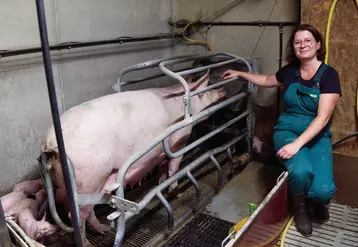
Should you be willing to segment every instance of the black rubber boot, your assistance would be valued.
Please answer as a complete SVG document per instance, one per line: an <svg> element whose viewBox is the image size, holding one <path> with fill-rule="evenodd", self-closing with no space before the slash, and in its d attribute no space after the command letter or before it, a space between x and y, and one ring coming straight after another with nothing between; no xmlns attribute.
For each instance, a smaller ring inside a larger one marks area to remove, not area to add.
<svg viewBox="0 0 358 247"><path fill-rule="evenodd" d="M297 194L299 195L294 195L292 198L292 207L294 211L295 221L296 230L304 236L307 237L311 236L313 230L312 229L312 224L307 212L305 201L305 194Z"/></svg>
<svg viewBox="0 0 358 247"><path fill-rule="evenodd" d="M308 199L307 202L307 209L310 216L316 221L323 223L329 221L330 216L328 206L329 205L319 202Z"/></svg>

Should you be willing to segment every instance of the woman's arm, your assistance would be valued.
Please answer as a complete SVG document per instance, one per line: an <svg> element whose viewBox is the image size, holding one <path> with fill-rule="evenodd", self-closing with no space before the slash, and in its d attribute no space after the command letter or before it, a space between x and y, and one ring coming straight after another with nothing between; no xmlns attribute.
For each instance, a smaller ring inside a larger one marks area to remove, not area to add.
<svg viewBox="0 0 358 247"><path fill-rule="evenodd" d="M300 148L301 148L315 137L327 124L331 116L340 96L339 94L321 94L320 97L317 116L311 123L305 131L293 142L283 147L277 152L277 156L283 159L289 159L298 152Z"/></svg>
<svg viewBox="0 0 358 247"><path fill-rule="evenodd" d="M255 74L253 74L241 71L229 70L223 73L221 77L224 79L227 79L235 77L240 77L246 80L251 82L256 85L263 87L277 87L281 86L281 83L277 81L276 76L275 74L271 75Z"/></svg>

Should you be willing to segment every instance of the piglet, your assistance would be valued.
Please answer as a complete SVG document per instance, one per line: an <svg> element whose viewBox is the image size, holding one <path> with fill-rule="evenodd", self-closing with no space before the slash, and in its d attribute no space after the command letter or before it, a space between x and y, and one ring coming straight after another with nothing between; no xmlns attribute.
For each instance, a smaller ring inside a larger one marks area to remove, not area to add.
<svg viewBox="0 0 358 247"><path fill-rule="evenodd" d="M20 191L21 192L12 192L8 194L7 194L0 198L3 209L3 210L5 214L10 211L10 209L23 200L27 198L27 195Z"/></svg>
<svg viewBox="0 0 358 247"><path fill-rule="evenodd" d="M257 136L254 136L253 145L253 149L259 154L262 152L263 146L266 144L260 140Z"/></svg>
<svg viewBox="0 0 358 247"><path fill-rule="evenodd" d="M43 188L42 180L41 179L37 179L35 180L25 181L14 186L13 192L19 192L21 191L27 195L31 194L35 194Z"/></svg>
<svg viewBox="0 0 358 247"><path fill-rule="evenodd" d="M40 221L36 220L38 208L38 204L36 200L30 199L26 199L21 202L20 208L22 208L18 215L18 224L29 237L43 244L44 237L54 234L58 230L57 226L53 225L46 221L46 212L43 217Z"/></svg>

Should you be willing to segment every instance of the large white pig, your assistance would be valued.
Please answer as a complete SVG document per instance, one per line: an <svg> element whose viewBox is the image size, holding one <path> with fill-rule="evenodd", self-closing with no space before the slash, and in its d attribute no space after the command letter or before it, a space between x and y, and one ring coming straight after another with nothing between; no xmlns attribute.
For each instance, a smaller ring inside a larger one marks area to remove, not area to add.
<svg viewBox="0 0 358 247"><path fill-rule="evenodd" d="M101 97L81 104L70 109L61 116L62 131L67 155L73 164L76 177L77 194L89 194L101 192L104 185L111 174L119 170L125 161L135 152L148 146L156 136L162 133L170 126L184 118L183 90L180 83L170 87L162 88L156 88L134 91L122 92ZM125 185L134 185L150 172L166 158L162 145L159 145L135 163L125 176ZM65 190L61 166L59 161L58 150L54 128L51 127L42 142L41 151L46 153L48 157L48 164L52 169L52 177L55 184L61 190ZM196 114L224 97L226 92L222 89L216 89L191 97L191 114ZM169 141L171 147L173 151L185 146L190 135L192 126L189 126L171 135ZM93 212L93 205L80 206L81 229L86 245L90 245L85 236L85 222ZM207 73L194 83L188 84L192 91L206 87L210 81ZM172 176L178 169L182 156L169 161L169 170L168 175Z"/></svg>

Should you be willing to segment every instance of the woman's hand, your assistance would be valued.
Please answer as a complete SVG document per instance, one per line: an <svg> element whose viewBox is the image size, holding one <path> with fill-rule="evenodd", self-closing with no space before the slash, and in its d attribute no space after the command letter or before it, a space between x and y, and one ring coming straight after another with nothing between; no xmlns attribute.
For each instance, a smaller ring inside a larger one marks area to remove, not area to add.
<svg viewBox="0 0 358 247"><path fill-rule="evenodd" d="M221 77L223 79L229 79L234 77L238 77L239 76L239 72L234 70L228 70L224 72Z"/></svg>
<svg viewBox="0 0 358 247"><path fill-rule="evenodd" d="M280 158L283 159L290 159L292 157L299 151L301 147L295 142L293 142L286 145L279 150L276 155Z"/></svg>

